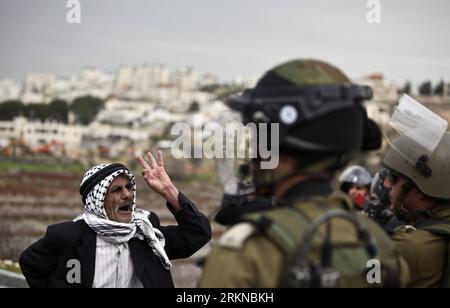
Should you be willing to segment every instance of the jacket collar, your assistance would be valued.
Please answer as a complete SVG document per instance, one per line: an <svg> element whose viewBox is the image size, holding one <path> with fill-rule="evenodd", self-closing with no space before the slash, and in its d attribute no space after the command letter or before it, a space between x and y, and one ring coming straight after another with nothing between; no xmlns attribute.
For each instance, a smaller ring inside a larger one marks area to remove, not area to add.
<svg viewBox="0 0 450 308"><path fill-rule="evenodd" d="M435 220L440 220L450 222L450 202L444 202L437 205L433 208L431 210L431 215L430 219Z"/></svg>

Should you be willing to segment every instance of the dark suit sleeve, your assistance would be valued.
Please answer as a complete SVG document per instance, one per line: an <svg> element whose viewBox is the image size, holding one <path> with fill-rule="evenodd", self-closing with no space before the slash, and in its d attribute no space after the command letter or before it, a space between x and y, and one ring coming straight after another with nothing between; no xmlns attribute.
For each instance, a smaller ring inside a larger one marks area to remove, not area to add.
<svg viewBox="0 0 450 308"><path fill-rule="evenodd" d="M52 227L49 227L44 237L29 247L21 254L19 262L22 272L31 288L46 288L48 280L52 272L56 269L57 263L57 232L54 232Z"/></svg>
<svg viewBox="0 0 450 308"><path fill-rule="evenodd" d="M181 210L175 212L170 204L168 202L167 206L174 216L178 224L177 226L160 226L159 218L153 213L150 216L150 220L155 228L158 228L165 235L165 249L169 259L173 259L188 258L205 245L211 238L211 226L206 216L199 212L196 207L185 195L180 192L179 201L182 208Z"/></svg>

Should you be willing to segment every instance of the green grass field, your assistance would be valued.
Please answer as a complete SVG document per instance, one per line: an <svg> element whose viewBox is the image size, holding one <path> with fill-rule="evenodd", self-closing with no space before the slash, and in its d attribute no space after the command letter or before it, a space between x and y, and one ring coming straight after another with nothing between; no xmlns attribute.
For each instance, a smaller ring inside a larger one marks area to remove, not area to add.
<svg viewBox="0 0 450 308"><path fill-rule="evenodd" d="M20 274L22 273L20 267L16 264L6 264L2 261L0 261L0 269L1 269L12 272Z"/></svg>
<svg viewBox="0 0 450 308"><path fill-rule="evenodd" d="M51 163L47 162L16 161L6 158L0 157L0 171L28 172L58 173L82 173L85 169L83 165L79 163L75 163L67 164L68 163L61 164L56 161Z"/></svg>

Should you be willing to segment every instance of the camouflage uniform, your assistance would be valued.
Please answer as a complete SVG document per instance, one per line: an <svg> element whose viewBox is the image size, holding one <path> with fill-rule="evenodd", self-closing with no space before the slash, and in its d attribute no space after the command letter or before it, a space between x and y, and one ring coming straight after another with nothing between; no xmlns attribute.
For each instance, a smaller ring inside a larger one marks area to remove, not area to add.
<svg viewBox="0 0 450 308"><path fill-rule="evenodd" d="M438 204L425 214L423 219L413 226L403 226L396 229L393 236L394 242L409 266L411 274L411 280L408 287L450 287L449 249L450 227L450 202L450 190L448 186L450 179L450 157L449 153L450 147L450 133L446 133L437 149L429 159L428 164L432 171L431 177L426 177L413 165L398 152L408 147L410 142L404 137L397 140L394 147L389 151L384 159L384 164L390 169L404 176L415 185L423 194L436 200Z"/></svg>
<svg viewBox="0 0 450 308"><path fill-rule="evenodd" d="M217 246L210 255L200 282L200 287L241 288L272 288L279 287L285 265L295 246L290 247L288 243L281 247L282 240L276 242L259 230L253 224L244 222L235 226L223 235ZM382 265L398 271L401 286L405 286L409 279L408 267L387 235L371 219L364 217L362 218L370 232L376 239L379 251L379 259ZM340 283L340 287L367 287L366 274L360 270L366 266L369 259L363 250L356 252L361 254L356 258L354 250L344 250L335 258L336 266L349 269L353 272L353 276ZM350 199L342 193L337 193L330 197L316 197L312 198L315 202L300 202L293 206L302 211L308 220L314 220L325 211L337 208L352 211L352 204ZM282 221L294 244L299 243L308 224L302 222L296 213L286 207L264 213L265 216L277 221ZM353 227L346 221L336 221L333 225L332 232L335 236L332 244L339 245L357 245L357 241ZM311 260L319 260L318 250L322 241L324 232L322 228L314 253L310 256ZM324 209L317 205L322 204Z"/></svg>
<svg viewBox="0 0 450 308"><path fill-rule="evenodd" d="M382 286L404 286L409 280L408 268L391 241L378 225L353 211L350 199L341 193L332 193L331 185L332 175L335 171L349 162L353 153L378 148L381 142L380 130L366 115L362 102L371 97L371 88L350 85L349 79L338 69L324 62L312 60L295 60L276 67L265 74L259 81L256 87L230 99L229 106L241 112L244 124L262 119L267 123L281 123L280 153L294 153L301 166L299 171L306 177L279 198L278 208L248 215L224 234L208 258L199 287L243 287L260 288L285 286L283 281L288 263L292 261L306 231L317 219L338 209L343 213L355 215L376 243L377 251L376 257L382 263ZM321 226L316 234L308 260L311 265L320 264L322 244L328 229L333 247L332 264L341 274L338 287L372 287L366 280L367 263L371 258L369 249L363 248L353 225L344 219L334 219L326 226ZM253 170L253 176L258 195L267 195L273 187L299 170L294 170L289 175L276 169L269 171ZM288 117L283 113L286 109L291 113Z"/></svg>

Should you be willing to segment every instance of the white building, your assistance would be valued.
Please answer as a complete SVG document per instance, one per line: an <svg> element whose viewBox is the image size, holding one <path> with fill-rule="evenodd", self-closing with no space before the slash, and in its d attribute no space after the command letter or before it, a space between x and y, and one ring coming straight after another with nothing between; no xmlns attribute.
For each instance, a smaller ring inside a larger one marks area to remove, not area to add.
<svg viewBox="0 0 450 308"><path fill-rule="evenodd" d="M149 90L161 87L169 83L170 71L166 66L162 65L153 65L149 66L146 66L139 68L140 75L140 79L139 90L143 93L144 97L151 98L148 92Z"/></svg>
<svg viewBox="0 0 450 308"><path fill-rule="evenodd" d="M6 122L0 121L0 139L21 139L31 148L35 148L55 142L57 142L64 145L66 149L70 151L78 149L81 145L82 137L86 132L86 127L60 124L55 122L47 122L43 123L39 122L30 122L23 118L16 118L15 120Z"/></svg>
<svg viewBox="0 0 450 308"><path fill-rule="evenodd" d="M52 83L50 91L52 97L64 99L68 99L64 97L75 89L74 83L73 80L75 78L69 77L57 77L59 78L55 78L55 79Z"/></svg>
<svg viewBox="0 0 450 308"><path fill-rule="evenodd" d="M154 88L152 88L147 90L147 98L152 101L164 103L178 99L180 92L180 90L173 85L169 84L163 84L159 86Z"/></svg>
<svg viewBox="0 0 450 308"><path fill-rule="evenodd" d="M90 67L92 68L86 68L82 70L78 77L77 83L75 87L79 89L83 94L83 96L89 95L97 97L102 99L106 99L106 98L113 93L114 76L103 72L98 69Z"/></svg>
<svg viewBox="0 0 450 308"><path fill-rule="evenodd" d="M150 136L148 132L144 130L140 130L120 127L103 124L97 122L93 122L88 128L88 132L85 133L85 137L97 139L102 139L106 140L109 138L117 138L129 140L136 142L147 142Z"/></svg>
<svg viewBox="0 0 450 308"><path fill-rule="evenodd" d="M170 79L170 83L171 83L176 87L181 90L193 90L197 89L198 79L197 72L191 67L186 67L173 71L171 74Z"/></svg>
<svg viewBox="0 0 450 308"><path fill-rule="evenodd" d="M149 99L155 99L156 94L154 90L169 83L170 72L166 66L157 64L147 65L135 67L128 66L124 66L119 69L117 73L114 88L114 93L120 97L131 99L140 99L144 98Z"/></svg>
<svg viewBox="0 0 450 308"><path fill-rule="evenodd" d="M62 99L70 102L79 97L84 96L94 96L104 100L111 95L113 90L113 83L114 79L113 75L105 73L95 68L89 67L84 69L77 75L73 75L66 77L55 78L55 79L52 83L50 94L51 99Z"/></svg>
<svg viewBox="0 0 450 308"><path fill-rule="evenodd" d="M165 130L170 123L178 122L184 120L185 116L181 114L172 113L160 108L156 108L154 104L147 102L137 102L123 101L114 99L109 101L105 104L105 108L97 117L95 123L103 125L107 124L118 129L123 128L131 129L127 134L133 134L137 131L140 135L144 130L146 136L158 136L164 133ZM140 141L140 137L136 136Z"/></svg>
<svg viewBox="0 0 450 308"><path fill-rule="evenodd" d="M129 66L123 66L122 68L121 66L116 74L116 76L114 88L114 92L119 95L120 95L129 91L133 89L134 77L134 68Z"/></svg>
<svg viewBox="0 0 450 308"><path fill-rule="evenodd" d="M137 127L154 109L154 105L148 102L143 102L133 101L133 102L114 99L108 101L105 105L105 109L100 112L96 118L96 122L101 123L105 123L117 126Z"/></svg>
<svg viewBox="0 0 450 308"><path fill-rule="evenodd" d="M198 82L200 87L215 85L219 83L219 80L217 76L213 74L209 73L206 73L201 76Z"/></svg>
<svg viewBox="0 0 450 308"><path fill-rule="evenodd" d="M18 100L20 97L21 88L20 84L15 81L14 79L10 78L5 78L0 80L0 103L9 100Z"/></svg>
<svg viewBox="0 0 450 308"><path fill-rule="evenodd" d="M64 155L69 158L85 158L89 150L95 150L99 146L106 146L115 153L120 153L127 150L127 147L131 144L135 144L139 147L146 148L150 139L152 133L152 129L136 129L127 127L113 126L106 124L95 122L88 126L65 125L54 122L30 122L23 118L16 118L15 120L6 122L0 121L0 148L8 146L10 140L19 140L29 148L32 153L42 153L42 151L63 151ZM164 116L164 121L168 118Z"/></svg>
<svg viewBox="0 0 450 308"><path fill-rule="evenodd" d="M206 104L202 109L202 114L206 117L208 121L213 122L217 122L221 115L225 113L230 111L230 108L221 101L216 101Z"/></svg>
<svg viewBox="0 0 450 308"><path fill-rule="evenodd" d="M49 103L51 100L51 93L52 85L55 79L55 76L47 74L27 74L26 81L24 86L24 90L21 98L22 102L26 104L41 103Z"/></svg>

